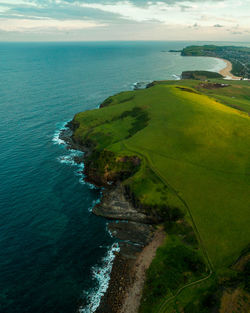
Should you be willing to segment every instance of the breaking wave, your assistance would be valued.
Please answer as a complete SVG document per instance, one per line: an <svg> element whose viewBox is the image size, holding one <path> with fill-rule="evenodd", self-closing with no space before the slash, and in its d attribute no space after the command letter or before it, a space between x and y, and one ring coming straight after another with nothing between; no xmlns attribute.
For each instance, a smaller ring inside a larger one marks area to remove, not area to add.
<svg viewBox="0 0 250 313"><path fill-rule="evenodd" d="M120 251L118 243L114 243L108 250L106 254L103 258L101 262L101 266L92 266L92 279L97 283L95 288L83 292L83 296L87 299L87 305L79 308L79 313L90 313L95 312L99 305L102 297L106 291L108 287L114 258L115 258L115 253ZM67 144L60 136L61 132L67 129L66 126L68 122L66 122L59 125L59 128L55 132L52 140L54 144L59 145L65 148L62 155L56 159L61 163L73 167L75 167L74 174L79 177L79 183L86 185L91 189L97 188L92 184L85 181L85 176L83 172L84 168L83 158L84 152L76 150L70 149L66 149ZM98 200L93 200L88 210L90 212L92 212L93 207L101 201L101 198L97 199ZM113 235L108 231L111 237Z"/></svg>
<svg viewBox="0 0 250 313"><path fill-rule="evenodd" d="M102 265L100 266L94 266L92 269L92 275L93 279L97 281L97 287L93 289L88 292L83 293L86 297L88 302L87 306L79 308L79 313L93 313L97 309L100 304L101 299L107 290L109 284L112 267L115 256L116 253L120 251L120 249L118 243L114 243L109 249L106 255L102 260Z"/></svg>
<svg viewBox="0 0 250 313"><path fill-rule="evenodd" d="M83 185L87 185L90 189L97 189L94 185L90 183L85 181L85 176L83 172L84 168L84 164L82 160L84 155L84 152L78 150L70 149L66 149L67 145L67 144L64 139L63 140L60 136L61 132L67 129L66 125L67 125L69 121L63 123L61 123L58 128L55 132L53 137L52 140L54 144L59 145L65 148L63 152L68 154L64 154L58 157L57 159L60 163L71 166L77 168L74 172L75 176L79 176L79 183Z"/></svg>

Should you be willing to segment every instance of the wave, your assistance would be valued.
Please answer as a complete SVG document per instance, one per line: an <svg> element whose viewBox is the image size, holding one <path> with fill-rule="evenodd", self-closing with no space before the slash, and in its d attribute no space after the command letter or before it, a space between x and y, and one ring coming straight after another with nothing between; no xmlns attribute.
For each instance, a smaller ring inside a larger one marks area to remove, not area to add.
<svg viewBox="0 0 250 313"><path fill-rule="evenodd" d="M108 221L106 224L106 231L110 236L112 239L114 237L112 233L109 229L108 227L109 223Z"/></svg>
<svg viewBox="0 0 250 313"><path fill-rule="evenodd" d="M181 75L179 75L174 74L171 76L175 79L173 80L181 80Z"/></svg>
<svg viewBox="0 0 250 313"><path fill-rule="evenodd" d="M216 64L208 71L217 72L218 72L218 73L225 68L227 64L223 59L215 58L214 59L216 60Z"/></svg>
<svg viewBox="0 0 250 313"><path fill-rule="evenodd" d="M64 140L60 139L60 135L62 131L67 129L66 125L67 125L69 121L65 121L67 122L60 123L59 127L58 128L55 132L52 139L52 142L57 145L65 145L66 147L66 142Z"/></svg>
<svg viewBox="0 0 250 313"><path fill-rule="evenodd" d="M134 85L131 86L133 91L134 90L144 89L146 88L148 84L152 83L152 80L148 81L150 80L146 81L138 81L132 84Z"/></svg>
<svg viewBox="0 0 250 313"><path fill-rule="evenodd" d="M84 294L87 298L88 304L84 307L80 307L79 309L79 313L93 313L97 309L100 304L101 299L107 290L109 284L111 271L112 269L113 263L115 256L116 253L120 251L120 247L119 247L118 243L114 243L110 248L107 253L105 257L102 260L102 264L100 267L96 266L95 265L92 269L92 275L93 279L97 281L97 287L93 289L89 292L85 292Z"/></svg>
<svg viewBox="0 0 250 313"><path fill-rule="evenodd" d="M114 243L103 258L100 266L96 266L92 267L92 277L97 283L96 287L88 291L84 291L83 294L87 300L88 304L84 307L79 307L79 313L90 313L95 312L99 305L102 297L106 291L108 287L113 263L115 257L115 253L120 251L118 243ZM85 175L83 174L84 166L82 159L84 155L84 152L76 150L70 149L67 150L67 144L64 140L60 138L60 134L62 131L67 129L66 126L68 122L60 124L60 128L56 130L52 139L53 143L64 147L64 154L59 156L57 159L60 163L77 168L74 172L75 176L79 176L79 183L83 184L87 186L91 189L97 188L92 184L85 181ZM88 209L89 212L92 212L93 207L101 201L101 197L93 201ZM108 233L112 236L110 232Z"/></svg>
<svg viewBox="0 0 250 313"><path fill-rule="evenodd" d="M60 137L61 132L67 130L66 124L67 125L69 121L65 121L67 122L60 123L57 130L55 132L51 141L56 145L64 146L63 147L67 153L58 157L57 159L60 163L75 167L78 168L74 171L74 175L79 176L79 183L83 185L87 185L90 189L97 189L94 185L90 183L85 181L85 176L83 172L84 168L84 164L82 161L78 161L83 158L84 154L84 152L77 150L70 149L66 149L67 145L67 143L61 138Z"/></svg>
<svg viewBox="0 0 250 313"><path fill-rule="evenodd" d="M79 167L79 169L84 169L84 164L82 163L77 163L75 159L76 158L83 157L83 152L75 150L68 150L70 153L68 155L64 155L60 156L57 158L60 163ZM78 173L77 171L76 173Z"/></svg>
<svg viewBox="0 0 250 313"><path fill-rule="evenodd" d="M93 200L91 205L88 210L90 212L92 212L93 208L99 203L101 202L102 192L101 195L99 199L95 200Z"/></svg>

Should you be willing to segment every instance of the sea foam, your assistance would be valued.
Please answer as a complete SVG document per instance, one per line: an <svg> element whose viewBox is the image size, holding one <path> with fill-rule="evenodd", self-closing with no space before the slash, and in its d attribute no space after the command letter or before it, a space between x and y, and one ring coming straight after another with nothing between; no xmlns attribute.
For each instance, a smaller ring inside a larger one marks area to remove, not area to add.
<svg viewBox="0 0 250 313"><path fill-rule="evenodd" d="M98 204L101 202L101 198L100 198L96 200L93 200L91 205L88 210L90 211L88 212L92 212L93 208ZM102 192L101 195L102 197Z"/></svg>
<svg viewBox="0 0 250 313"><path fill-rule="evenodd" d="M103 258L100 266L96 266L92 267L92 279L98 283L96 287L88 291L84 291L83 296L87 298L87 306L79 308L79 313L93 313L98 307L100 303L102 297L106 291L108 287L113 263L115 257L115 253L120 251L118 243L114 243L108 250L106 254ZM85 175L83 174L84 166L83 162L80 163L75 161L75 158L83 157L84 152L72 149L66 150L67 145L65 141L59 137L62 130L66 130L66 126L68 122L64 122L66 123L61 124L59 129L55 133L52 140L54 144L60 145L64 147L65 149L64 154L58 157L57 159L60 163L77 168L74 172L75 176L79 176L79 183L86 185L91 189L97 188L94 185L85 181ZM93 201L87 211L92 212L93 207L100 202L100 198ZM112 236L110 232L108 233Z"/></svg>
<svg viewBox="0 0 250 313"><path fill-rule="evenodd" d="M75 176L79 176L79 183L83 185L87 185L90 189L97 189L94 185L90 183L85 181L85 176L83 172L84 168L84 163L82 162L76 162L76 158L80 158L84 156L84 152L78 150L70 149L66 149L67 145L67 143L61 138L60 137L61 132L67 129L66 125L67 125L69 121L65 121L67 122L60 123L60 125L58 125L58 129L55 132L53 136L52 141L55 145L59 145L63 147L67 153L60 156L57 159L60 163L78 168L74 171Z"/></svg>
<svg viewBox="0 0 250 313"><path fill-rule="evenodd" d="M67 125L69 121L65 121L67 122L60 123L60 125L56 124L58 125L58 129L55 132L52 139L52 142L57 145L65 145L66 147L66 144L64 140L60 139L60 135L62 131L67 129L66 126Z"/></svg>
<svg viewBox="0 0 250 313"><path fill-rule="evenodd" d="M173 74L172 76L174 80L181 80L181 75L179 75Z"/></svg>
<svg viewBox="0 0 250 313"><path fill-rule="evenodd" d="M95 281L97 281L97 287L93 289L89 292L85 292L84 294L87 298L88 304L84 307L80 307L79 309L79 313L93 313L97 309L100 304L101 298L105 293L107 290L109 284L112 267L115 256L116 253L120 251L120 247L119 247L118 243L114 243L109 249L106 255L102 260L102 265L100 266L94 266L92 269L92 276Z"/></svg>

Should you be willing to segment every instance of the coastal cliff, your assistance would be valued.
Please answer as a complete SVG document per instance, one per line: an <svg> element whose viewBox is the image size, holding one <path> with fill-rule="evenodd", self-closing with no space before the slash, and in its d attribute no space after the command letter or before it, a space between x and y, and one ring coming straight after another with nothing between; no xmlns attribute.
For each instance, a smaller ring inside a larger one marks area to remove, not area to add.
<svg viewBox="0 0 250 313"><path fill-rule="evenodd" d="M145 280L146 274L146 270L151 263L157 249L163 241L165 236L163 230L156 229L155 225L158 221L155 216L149 215L144 210L134 203L126 188L122 185L122 181L135 173L141 162L140 158L136 156L129 156L118 159L122 164L117 171L114 171L115 165L109 171L105 164L105 170L96 167L96 162L91 159L94 153L95 145L89 141L86 143L75 140L74 136L74 132L78 127L73 120L67 124L66 129L61 132L60 136L67 144L69 149L82 150L85 154L82 158L76 157L75 161L79 163L82 162L85 164L84 170L85 180L98 187L104 188L103 194L100 202L92 210L93 214L103 217L109 220L108 229L111 235L119 240L120 251L116 252L116 256L113 264L109 286L98 308L95 312L100 313L137 312L140 304L141 293ZM132 305L133 311L129 307L129 312L125 305L131 305L131 298L127 296L135 288L137 288L134 297ZM114 161L113 155L108 154L107 159ZM141 273L138 277L138 269ZM133 286L136 281L136 287ZM128 298L127 302L124 298ZM140 289L137 286L139 283ZM123 164L126 164L123 168Z"/></svg>
<svg viewBox="0 0 250 313"><path fill-rule="evenodd" d="M227 293L239 288L241 307L248 308L243 296L247 293L247 286L242 279L242 272L247 271L247 266L238 271L231 266L249 243L245 233L249 232L247 199L249 178L246 173L249 147L246 130L249 126L249 105L244 99L249 90L247 82L233 81L226 85L221 78L212 78L205 82L198 80L189 80L152 82L147 89L124 92L109 98L97 109L76 114L66 131L62 133L71 148L85 151L83 161L86 180L104 189L101 202L93 208L93 213L110 220L108 228L111 234L119 240L120 250L114 261L109 286L96 313L137 313L174 312L176 306L185 313L202 312L219 312L224 289ZM237 92L237 99L231 96ZM241 214L240 219L238 213L240 208Z"/></svg>

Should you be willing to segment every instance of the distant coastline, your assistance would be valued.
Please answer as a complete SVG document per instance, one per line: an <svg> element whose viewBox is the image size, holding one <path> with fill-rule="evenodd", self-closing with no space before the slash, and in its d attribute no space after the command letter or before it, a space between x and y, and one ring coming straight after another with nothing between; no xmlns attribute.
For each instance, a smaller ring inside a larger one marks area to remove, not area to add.
<svg viewBox="0 0 250 313"><path fill-rule="evenodd" d="M250 48L241 46L240 47L234 46L225 46L207 45L202 46L188 46L184 48L181 52L181 56L200 56L213 57L221 59L228 64L225 70L224 75L230 79L250 79L250 68L249 64L250 52Z"/></svg>
<svg viewBox="0 0 250 313"><path fill-rule="evenodd" d="M242 79L242 77L234 75L232 72L233 66L231 62L227 59L219 57L214 56L210 56L223 61L226 63L224 67L217 72L227 79L238 80ZM180 53L182 56L182 50L169 50L170 53ZM205 55L204 56L205 58Z"/></svg>

